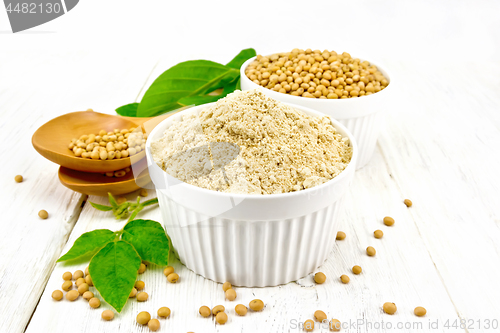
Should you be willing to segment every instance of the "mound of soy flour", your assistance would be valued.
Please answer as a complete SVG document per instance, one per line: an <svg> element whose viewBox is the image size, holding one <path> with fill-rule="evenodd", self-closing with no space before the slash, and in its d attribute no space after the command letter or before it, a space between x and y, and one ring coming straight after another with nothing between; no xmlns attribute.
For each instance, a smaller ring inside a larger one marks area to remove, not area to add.
<svg viewBox="0 0 500 333"><path fill-rule="evenodd" d="M352 151L347 138L339 135L327 117L313 117L273 99L267 97L259 90L237 91L201 111L199 115L186 115L179 121L174 122L164 133L163 137L152 143L152 155L157 164L170 175L190 184L215 191L249 194L270 194L297 191L317 186L333 178L346 168L351 159Z"/></svg>

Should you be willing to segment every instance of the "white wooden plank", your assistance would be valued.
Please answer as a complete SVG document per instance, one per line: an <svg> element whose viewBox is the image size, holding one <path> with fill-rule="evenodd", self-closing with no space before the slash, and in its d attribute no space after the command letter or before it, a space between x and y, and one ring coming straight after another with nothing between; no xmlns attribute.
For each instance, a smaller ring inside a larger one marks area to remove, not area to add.
<svg viewBox="0 0 500 333"><path fill-rule="evenodd" d="M7 151L3 149L4 161L0 166L3 177L0 198L3 210L3 217L0 222L3 231L0 243L1 258L0 263L0 332L23 332L37 304L55 264L80 213L82 200L87 197L63 187L58 181L57 172L58 166L38 155L31 145L31 136L36 129L50 119L66 112L95 107L109 110L112 105L116 107L130 95L130 91L137 91L141 82L157 60L145 58L143 63L135 67L123 66L127 59L101 59L100 65L95 65L97 56L89 56L73 53L54 55L50 53L36 56L6 52L1 55L0 77L10 79L0 81L0 107L2 119L0 126L0 140L9 146ZM40 219L37 214L40 209L48 210L49 216L47 220ZM93 89L106 91L89 99L88 91ZM20 184L14 182L15 174L21 174L26 179ZM122 85L121 91L114 86L124 80L130 80L130 85ZM129 69L120 73L120 67ZM88 67L87 60L94 64Z"/></svg>
<svg viewBox="0 0 500 333"><path fill-rule="evenodd" d="M488 321L499 320L500 306L500 288L497 283L500 278L500 247L499 243L500 199L499 191L500 177L498 170L500 137L498 111L500 97L493 87L487 83L487 77L482 69L472 83L468 80L469 76L453 67L435 67L435 76L419 77L416 70L408 69L408 75L415 79L415 95L426 96L416 105L407 103L399 112L388 119L387 127L391 130L383 135L380 142L391 176L397 184L401 194L413 199L415 206L410 210L411 216L447 289L461 319L467 320L467 326L471 331L480 328L484 329ZM488 77L500 75L500 68L497 64L488 68ZM386 206L388 210L394 210L395 206ZM447 77L440 81L438 77Z"/></svg>
<svg viewBox="0 0 500 333"><path fill-rule="evenodd" d="M327 283L318 286L313 283L311 275L295 283L273 288L236 288L239 296L235 302L225 301L221 286L193 273L176 261L172 263L182 278L177 285L168 284L160 268L150 269L138 278L146 282L146 290L151 298L143 304L132 299L112 323L100 320L100 312L110 306L104 305L98 310L91 310L83 299L71 304L67 301L55 302L49 297L52 291L61 287L63 272L84 269L86 264L72 265L58 265L53 272L43 296L27 331L36 332L50 328L54 332L61 332L69 328L76 332L96 331L109 332L120 330L131 332L144 332L135 322L135 317L139 311L148 311L154 315L160 306L169 306L173 312L171 318L162 321L162 331L227 332L254 332L258 330L269 332L298 332L295 324L312 317L315 310L321 309L329 315L347 322L364 318L374 325L382 321L391 321L395 326L398 322L427 324L429 318L443 320L458 317L414 224L398 221L400 225L390 229L381 227L380 217L387 213L381 208L385 202L395 202L399 206L400 215L410 219L410 211L401 202L401 198L388 174L382 157L377 155L374 162L375 168L368 168L361 171L344 203L348 207L357 207L344 212L339 228L347 232L349 238L339 243L321 269L328 277ZM81 233L100 228L120 229L123 224L115 220L107 213L97 211L86 205L64 251L68 250L74 241ZM225 326L215 325L212 319L201 318L196 312L201 305L213 306L221 303L226 307L230 319ZM234 314L234 306L240 302L246 304L253 298L260 298L266 302L266 309L261 313L251 313L242 319ZM398 314L391 317L381 312L381 305L387 301L395 302L399 307ZM425 306L430 314L427 318L419 319L412 314L413 308L420 305ZM138 217L159 220L159 209L151 209ZM376 258L367 257L363 249L372 244L378 251ZM383 228L387 235L381 240L374 239L372 233L377 228ZM356 277L349 271L354 264L362 265L364 272ZM342 274L348 274L351 278L351 284L343 285L337 278ZM357 332L378 332L365 327L366 323L358 326ZM408 251L400 251L405 245L411 243L413 247ZM90 197L100 203L106 203L106 199ZM72 318L71 324L58 318ZM385 191L373 190L383 188L385 184L389 189ZM378 195L377 200L373 200L374 194Z"/></svg>

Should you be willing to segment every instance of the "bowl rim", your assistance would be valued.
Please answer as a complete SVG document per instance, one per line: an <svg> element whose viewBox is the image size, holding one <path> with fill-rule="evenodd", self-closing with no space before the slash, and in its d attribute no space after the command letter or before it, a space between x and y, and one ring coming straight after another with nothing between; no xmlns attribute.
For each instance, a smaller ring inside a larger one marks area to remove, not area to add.
<svg viewBox="0 0 500 333"><path fill-rule="evenodd" d="M255 60L256 60L257 56L254 56L243 63L240 69L240 79L245 81L255 88L259 87L274 94L274 93L284 95L292 101L302 101L306 98L301 96L296 96L288 94L283 94L278 92L259 85L255 83L246 76L245 71L249 64ZM392 87L394 79L392 75L386 70L384 66L379 66L376 62L370 61L370 63L375 65L382 73L385 76L389 83L386 88L376 93L367 96L363 96L362 100L372 100L375 98L385 97L387 95L387 91L391 85L390 91L394 90ZM360 98L332 99L307 98L307 102L316 103L319 105L327 105L330 103L336 103L345 104L360 100ZM285 52L277 52L271 54L283 53ZM357 58L363 61L366 59L361 58ZM292 102L290 103L296 104L300 104L300 102L296 103ZM385 91L386 93L381 96Z"/></svg>
<svg viewBox="0 0 500 333"><path fill-rule="evenodd" d="M279 199L302 195L314 194L314 192L319 192L340 182L356 171L356 166L358 154L358 147L353 134L343 125L338 121L327 115L313 109L291 103L281 102L315 117L328 117L335 128L342 131L349 139L352 150L352 156L346 168L339 173L338 175L322 184L310 188L292 192L272 194L246 194L223 192L216 191L207 189L186 183L170 175L181 182L181 186L187 186L188 190L199 191L203 194L211 195L222 198L227 198L260 200ZM151 143L162 127L164 122L172 122L187 114L198 113L203 109L210 107L217 102L213 102L196 106L179 112L164 120L155 127L148 136L146 143L146 155L148 159L148 168L155 167L159 169L162 173L169 174L158 166L154 160L151 153ZM150 171L151 178L154 185L154 177ZM156 189L160 191L165 189Z"/></svg>

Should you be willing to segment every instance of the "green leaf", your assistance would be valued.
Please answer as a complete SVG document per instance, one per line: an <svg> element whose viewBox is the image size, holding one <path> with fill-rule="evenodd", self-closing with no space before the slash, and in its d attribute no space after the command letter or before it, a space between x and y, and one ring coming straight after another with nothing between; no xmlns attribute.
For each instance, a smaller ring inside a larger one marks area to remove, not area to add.
<svg viewBox="0 0 500 333"><path fill-rule="evenodd" d="M115 234L111 230L103 229L99 229L93 231L82 234L75 242L71 248L67 253L56 261L59 262L76 259L80 258L84 256L88 256L92 255L104 246L115 238Z"/></svg>
<svg viewBox="0 0 500 333"><path fill-rule="evenodd" d="M153 116L185 106L178 102L182 97L204 95L220 87L221 82L232 82L239 74L238 70L215 62L204 60L196 60L194 61L188 61L177 64L164 72L155 80L146 92L138 107L137 116L142 117Z"/></svg>
<svg viewBox="0 0 500 333"><path fill-rule="evenodd" d="M239 88L240 78L239 76L231 82L225 86L221 94L217 95L192 96L186 97L179 100L179 103L185 105L200 105L215 102L220 99L227 96L228 94L233 92Z"/></svg>
<svg viewBox="0 0 500 333"><path fill-rule="evenodd" d="M153 198L151 199L150 199L142 203L143 208L144 207L150 205L159 203L158 202L158 198Z"/></svg>
<svg viewBox="0 0 500 333"><path fill-rule="evenodd" d="M256 52L253 48L249 48L243 50L229 62L226 66L237 69L239 70L243 63L249 59L256 56Z"/></svg>
<svg viewBox="0 0 500 333"><path fill-rule="evenodd" d="M137 251L143 260L159 265L168 265L169 248L170 248L168 239L164 230L160 223L150 220L143 220L139 219L129 222L124 228L124 232L122 235L122 239L131 243Z"/></svg>
<svg viewBox="0 0 500 333"><path fill-rule="evenodd" d="M113 207L97 204L89 201L89 202L91 205L93 207L99 210L104 211L109 211L113 209Z"/></svg>
<svg viewBox="0 0 500 333"><path fill-rule="evenodd" d="M131 104L127 104L120 107L115 110L119 115L123 116L132 117L136 117L137 113L137 108L138 110L139 103L129 103Z"/></svg>
<svg viewBox="0 0 500 333"><path fill-rule="evenodd" d="M144 206L141 205L136 208L135 209L132 213L128 220L129 222L133 220L134 220L138 213L142 210Z"/></svg>
<svg viewBox="0 0 500 333"><path fill-rule="evenodd" d="M141 259L132 245L122 240L115 242L110 242L95 255L90 262L89 271L94 285L101 295L103 299L120 313L128 299L134 285L141 262Z"/></svg>
<svg viewBox="0 0 500 333"><path fill-rule="evenodd" d="M113 196L109 191L108 194L108 199L112 207L116 209L117 207L118 209L118 204Z"/></svg>

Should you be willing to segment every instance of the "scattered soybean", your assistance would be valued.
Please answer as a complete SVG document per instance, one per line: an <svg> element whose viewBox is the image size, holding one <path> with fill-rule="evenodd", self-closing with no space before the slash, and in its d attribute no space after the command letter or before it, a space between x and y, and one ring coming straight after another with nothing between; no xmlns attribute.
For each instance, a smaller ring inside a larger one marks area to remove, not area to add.
<svg viewBox="0 0 500 333"><path fill-rule="evenodd" d="M140 292L136 295L137 301L142 302L146 301L148 299L149 295L145 292Z"/></svg>
<svg viewBox="0 0 500 333"><path fill-rule="evenodd" d="M326 313L320 310L316 310L318 311L315 311L314 316L315 320L319 322L322 322L327 319Z"/></svg>
<svg viewBox="0 0 500 333"><path fill-rule="evenodd" d="M100 300L98 298L94 297L89 300L89 306L93 308L99 308L101 304Z"/></svg>
<svg viewBox="0 0 500 333"><path fill-rule="evenodd" d="M417 316L422 317L420 316L425 316L426 314L426 309L423 307L422 307L419 306L414 309L414 314Z"/></svg>
<svg viewBox="0 0 500 333"><path fill-rule="evenodd" d="M54 290L52 294L52 298L57 301L60 301L63 297L63 292L59 290Z"/></svg>
<svg viewBox="0 0 500 333"><path fill-rule="evenodd" d="M240 316L245 316L247 314L248 308L242 304L238 304L237 306L236 304L235 310L236 314Z"/></svg>
<svg viewBox="0 0 500 333"><path fill-rule="evenodd" d="M233 289L228 289L225 293L225 297L230 301L234 301L236 299L237 295L235 290Z"/></svg>
<svg viewBox="0 0 500 333"><path fill-rule="evenodd" d="M171 274L174 273L174 268L170 266L167 266L164 270L163 272L166 277Z"/></svg>
<svg viewBox="0 0 500 333"><path fill-rule="evenodd" d="M370 247L367 247L366 252L368 256L375 256L376 252L376 251L372 246L368 246Z"/></svg>
<svg viewBox="0 0 500 333"><path fill-rule="evenodd" d="M199 312L201 316L206 318L210 316L212 312L209 307L205 306L201 306L199 310Z"/></svg>
<svg viewBox="0 0 500 333"><path fill-rule="evenodd" d="M360 266L356 265L354 267L353 265L352 272L357 275L358 275L362 272L362 268Z"/></svg>
<svg viewBox="0 0 500 333"><path fill-rule="evenodd" d="M147 323L148 327L151 331L155 331L159 330L160 326L160 321L159 323L158 319L152 319Z"/></svg>
<svg viewBox="0 0 500 333"><path fill-rule="evenodd" d="M104 310L101 315L102 319L107 321L111 321L114 317L114 315L113 311L109 310Z"/></svg>
<svg viewBox="0 0 500 333"><path fill-rule="evenodd" d="M177 282L179 278L178 274L174 273L172 273L167 276L167 280L171 283L175 283Z"/></svg>
<svg viewBox="0 0 500 333"><path fill-rule="evenodd" d="M158 309L157 313L159 317L161 317L166 318L170 316L171 312L171 310L167 307L162 307Z"/></svg>
<svg viewBox="0 0 500 333"><path fill-rule="evenodd" d="M345 284L348 284L350 282L350 278L346 275L341 275L340 278L341 282Z"/></svg>
<svg viewBox="0 0 500 333"><path fill-rule="evenodd" d="M397 307L396 307L395 303L389 302L387 302L383 304L383 311L388 314L392 315L397 311Z"/></svg>
<svg viewBox="0 0 500 333"><path fill-rule="evenodd" d="M225 311L225 307L221 305L219 305L215 306L212 310L212 314L216 316L219 312L223 312ZM201 312L201 307L200 310Z"/></svg>
<svg viewBox="0 0 500 333"><path fill-rule="evenodd" d="M47 211L45 210L41 210L38 212L38 216L43 219L47 219L48 217L49 216Z"/></svg>
<svg viewBox="0 0 500 333"><path fill-rule="evenodd" d="M223 325L227 322L228 318L227 314L224 312L219 312L216 316L216 320L218 324Z"/></svg>
<svg viewBox="0 0 500 333"><path fill-rule="evenodd" d="M69 301L73 301L77 299L80 295L80 293L76 290L71 290L67 292L66 297Z"/></svg>
<svg viewBox="0 0 500 333"><path fill-rule="evenodd" d="M264 304L262 300L258 299L253 299L249 304L250 309L254 311L260 311L264 308Z"/></svg>
<svg viewBox="0 0 500 333"><path fill-rule="evenodd" d="M394 225L395 221L392 217L387 216L385 217L384 217L383 221L385 225L390 226Z"/></svg>
<svg viewBox="0 0 500 333"><path fill-rule="evenodd" d="M148 323L151 319L151 317L150 313L146 311L143 311L139 313L136 318L137 323L141 324L139 325L144 325Z"/></svg>
<svg viewBox="0 0 500 333"><path fill-rule="evenodd" d="M324 273L320 272L316 273L314 277L314 281L318 284L323 284L326 280L326 275Z"/></svg>

